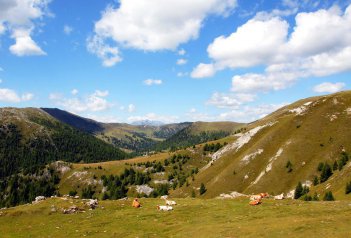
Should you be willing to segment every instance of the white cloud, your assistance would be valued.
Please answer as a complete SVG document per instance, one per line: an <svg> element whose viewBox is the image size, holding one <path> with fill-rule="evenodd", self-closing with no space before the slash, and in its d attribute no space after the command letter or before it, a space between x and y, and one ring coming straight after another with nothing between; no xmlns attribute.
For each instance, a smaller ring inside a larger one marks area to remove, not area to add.
<svg viewBox="0 0 351 238"><path fill-rule="evenodd" d="M132 116L127 119L130 122L143 121L147 120L154 121L159 121L165 123L173 123L178 121L178 116L160 115L153 113L149 113L143 116Z"/></svg>
<svg viewBox="0 0 351 238"><path fill-rule="evenodd" d="M21 97L21 101L29 101L33 99L34 97L35 96L31 93L25 93L27 94L23 94Z"/></svg>
<svg viewBox="0 0 351 238"><path fill-rule="evenodd" d="M178 59L176 63L178 64L176 65L183 65L187 64L188 61L185 59Z"/></svg>
<svg viewBox="0 0 351 238"><path fill-rule="evenodd" d="M253 18L238 28L236 32L227 37L221 36L215 39L213 43L209 45L208 50L209 57L216 61L216 68L227 68L250 67L256 65L262 64L273 61L286 39L288 31L288 23L278 18L272 18L268 20L261 20Z"/></svg>
<svg viewBox="0 0 351 238"><path fill-rule="evenodd" d="M4 102L15 103L21 103L19 102L27 101L31 100L34 96L33 94L29 93L24 94L20 96L14 90L5 88L0 88L0 101Z"/></svg>
<svg viewBox="0 0 351 238"><path fill-rule="evenodd" d="M58 100L63 98L62 94L56 93L50 93L49 95L49 99L52 100Z"/></svg>
<svg viewBox="0 0 351 238"><path fill-rule="evenodd" d="M101 115L91 114L87 114L86 117L94 120L99 122L108 123L116 123L120 121L121 120L117 117L112 115Z"/></svg>
<svg viewBox="0 0 351 238"><path fill-rule="evenodd" d="M313 89L315 92L320 93L335 93L342 90L345 86L345 83L333 83L325 82L315 86Z"/></svg>
<svg viewBox="0 0 351 238"><path fill-rule="evenodd" d="M192 108L188 111L191 113L195 113L197 111L196 108Z"/></svg>
<svg viewBox="0 0 351 238"><path fill-rule="evenodd" d="M177 77L184 77L188 75L188 72L178 72L177 75Z"/></svg>
<svg viewBox="0 0 351 238"><path fill-rule="evenodd" d="M187 53L186 52L184 49L180 49L178 52L178 55L183 56Z"/></svg>
<svg viewBox="0 0 351 238"><path fill-rule="evenodd" d="M125 0L120 0L118 7L109 5L103 13L101 19L95 23L94 33L97 38L101 39L102 45L106 44L106 40L112 40L119 46L149 51L166 50L175 50L180 44L185 43L192 39L196 39L206 17L210 15L217 15L228 16L231 11L237 6L237 0L209 0L205 1L201 0L170 0L166 1L158 0L141 0L137 1Z"/></svg>
<svg viewBox="0 0 351 238"><path fill-rule="evenodd" d="M76 95L80 92L76 89L73 89L71 92L72 95Z"/></svg>
<svg viewBox="0 0 351 238"><path fill-rule="evenodd" d="M103 66L107 67L111 67L115 65L117 63L122 61L118 47L114 47L107 44L100 38L102 37L95 36L93 37L89 37L87 40L87 48L89 52L98 56L102 61Z"/></svg>
<svg viewBox="0 0 351 238"><path fill-rule="evenodd" d="M129 104L128 107L128 112L130 113L134 112L136 108L134 104Z"/></svg>
<svg viewBox="0 0 351 238"><path fill-rule="evenodd" d="M11 37L15 39L15 44L10 46L10 50L12 54L19 56L41 55L46 55L46 53L34 42L30 36L31 32L31 29L15 29Z"/></svg>
<svg viewBox="0 0 351 238"><path fill-rule="evenodd" d="M201 63L192 71L191 76L193 78L202 78L209 77L213 76L216 72L215 68L213 64L205 64Z"/></svg>
<svg viewBox="0 0 351 238"><path fill-rule="evenodd" d="M70 35L73 31L73 27L72 27L68 25L64 25L63 31L66 35Z"/></svg>
<svg viewBox="0 0 351 238"><path fill-rule="evenodd" d="M215 107L222 108L228 108L237 109L244 103L251 102L255 100L255 95L249 94L227 94L219 93L215 92L212 96L207 102L207 104L217 106Z"/></svg>
<svg viewBox="0 0 351 238"><path fill-rule="evenodd" d="M241 26L233 33L227 37L223 36L216 38L208 48L208 55L213 60L212 69L207 73L199 73L202 63L193 71L192 76L211 77L216 71L228 68L250 68L258 66L266 66L263 73L248 73L233 76L231 92L240 93L258 93L284 89L292 85L301 78L325 76L351 70L351 17L351 4L343 13L337 6L326 10L322 9L314 12L303 12L296 15L296 23L290 35L288 31L289 26L287 22L278 17L258 15ZM294 1L285 1L286 5L298 4Z"/></svg>
<svg viewBox="0 0 351 238"><path fill-rule="evenodd" d="M228 120L238 122L252 122L252 121L260 119L275 111L284 106L288 105L287 103L283 103L281 104L264 104L256 106L245 106L238 109L232 110L228 112L221 113L218 117L218 120L222 121L226 121Z"/></svg>
<svg viewBox="0 0 351 238"><path fill-rule="evenodd" d="M109 95L109 93L106 89L105 91L96 90L94 94L92 95L99 97L105 97Z"/></svg>
<svg viewBox="0 0 351 238"><path fill-rule="evenodd" d="M65 98L63 97L59 94L51 94L49 95L49 99L55 101L56 104L64 108L64 109L74 113L85 112L93 112L104 111L112 107L112 104L105 99L104 97L108 96L108 91L102 91L96 90L95 92L82 99L80 98L75 97L71 98Z"/></svg>
<svg viewBox="0 0 351 238"><path fill-rule="evenodd" d="M44 55L46 54L32 39L31 35L37 23L38 19L42 19L44 15L49 15L47 8L50 0L2 0L0 3L0 34L6 32L10 32L12 38L16 41L14 45L10 46L10 52L18 56L40 55Z"/></svg>
<svg viewBox="0 0 351 238"><path fill-rule="evenodd" d="M162 80L156 79L145 79L143 83L148 86L155 85L161 85L163 83Z"/></svg>

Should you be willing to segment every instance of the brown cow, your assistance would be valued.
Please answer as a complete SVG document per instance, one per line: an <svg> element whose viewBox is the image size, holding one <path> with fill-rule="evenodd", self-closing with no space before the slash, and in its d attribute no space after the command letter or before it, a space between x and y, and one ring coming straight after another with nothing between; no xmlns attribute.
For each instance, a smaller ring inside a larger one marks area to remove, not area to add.
<svg viewBox="0 0 351 238"><path fill-rule="evenodd" d="M136 208L140 208L141 206L140 201L139 203L138 198L135 198L133 201L132 206Z"/></svg>

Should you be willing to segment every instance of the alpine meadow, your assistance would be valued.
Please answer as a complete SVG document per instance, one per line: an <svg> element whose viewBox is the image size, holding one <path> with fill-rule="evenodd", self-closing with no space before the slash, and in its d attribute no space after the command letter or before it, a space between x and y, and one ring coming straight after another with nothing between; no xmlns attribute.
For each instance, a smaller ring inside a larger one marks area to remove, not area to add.
<svg viewBox="0 0 351 238"><path fill-rule="evenodd" d="M0 0L0 237L266 237L349 237L351 233L351 27L351 1L269 0L260 1L228 0L108 0L104 1L34 0Z"/></svg>

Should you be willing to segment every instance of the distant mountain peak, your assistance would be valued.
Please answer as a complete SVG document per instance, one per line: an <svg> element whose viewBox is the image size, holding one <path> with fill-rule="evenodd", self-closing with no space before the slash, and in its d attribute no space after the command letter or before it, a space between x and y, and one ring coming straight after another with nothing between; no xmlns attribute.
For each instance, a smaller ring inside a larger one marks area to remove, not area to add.
<svg viewBox="0 0 351 238"><path fill-rule="evenodd" d="M161 126L166 124L160 121L146 120L141 120L139 121L135 121L131 123L132 125L141 126Z"/></svg>

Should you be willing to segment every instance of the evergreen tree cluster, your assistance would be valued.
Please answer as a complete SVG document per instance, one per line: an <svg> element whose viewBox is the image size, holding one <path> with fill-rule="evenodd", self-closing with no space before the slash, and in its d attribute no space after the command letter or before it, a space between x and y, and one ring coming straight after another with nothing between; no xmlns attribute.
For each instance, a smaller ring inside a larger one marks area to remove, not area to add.
<svg viewBox="0 0 351 238"><path fill-rule="evenodd" d="M69 162L79 162L83 161L87 163L123 159L127 157L126 153L108 144L103 142L88 134L79 131L61 123L56 123L45 120L35 120L51 132L49 133L44 133L35 137L25 138L19 128L14 124L4 124L0 126L0 179L21 172L27 173L37 169L36 167L44 165L54 161L61 160Z"/></svg>
<svg viewBox="0 0 351 238"><path fill-rule="evenodd" d="M298 199L305 195L309 193L309 187L305 185L303 186L301 182L298 182L297 186L296 186L294 195L294 199Z"/></svg>
<svg viewBox="0 0 351 238"><path fill-rule="evenodd" d="M4 178L0 182L0 207L5 207L16 206L16 205L29 203L35 200L35 197L40 196L50 197L51 196L57 194L57 185L60 181L59 175L54 169L45 167L41 168L37 167L36 171L32 174L33 173L23 174L17 174Z"/></svg>
<svg viewBox="0 0 351 238"><path fill-rule="evenodd" d="M218 143L212 143L208 144L206 143L203 148L203 151L206 152L215 152L217 151L227 144L226 141L224 144Z"/></svg>
<svg viewBox="0 0 351 238"><path fill-rule="evenodd" d="M319 180L320 183L322 183L326 181L332 176L333 172L332 171L332 167L327 163L329 162L324 162L326 163L320 163L317 168L318 171L321 172Z"/></svg>
<svg viewBox="0 0 351 238"><path fill-rule="evenodd" d="M170 149L171 151L175 151L179 149L186 148L193 145L207 142L208 141L216 140L227 136L231 134L229 132L221 131L204 131L198 134L194 134L189 128L184 128L186 129L181 130L171 137L159 143L157 143L153 149L157 151L161 151L163 150Z"/></svg>
<svg viewBox="0 0 351 238"><path fill-rule="evenodd" d="M107 187L107 191L103 194L103 199L119 199L127 196L128 189L127 186L132 185L140 185L147 184L151 179L150 174L148 173L144 173L137 171L137 172L132 168L128 169L125 169L123 173L120 176L116 175L117 176L111 175L107 176L103 175L101 178L103 182L103 187Z"/></svg>

